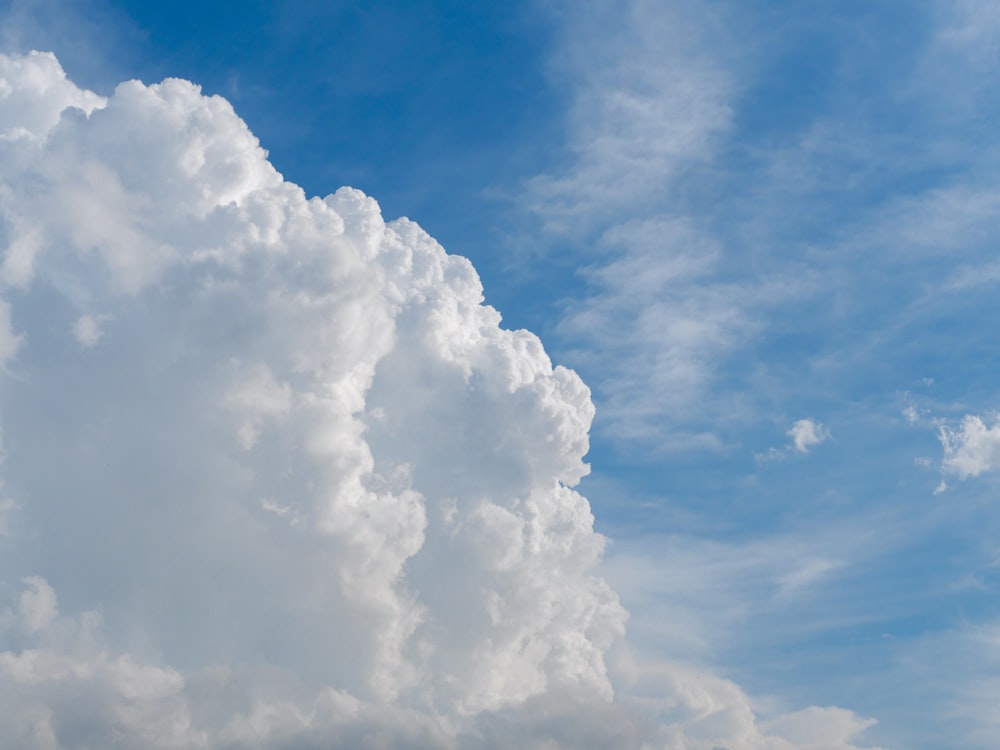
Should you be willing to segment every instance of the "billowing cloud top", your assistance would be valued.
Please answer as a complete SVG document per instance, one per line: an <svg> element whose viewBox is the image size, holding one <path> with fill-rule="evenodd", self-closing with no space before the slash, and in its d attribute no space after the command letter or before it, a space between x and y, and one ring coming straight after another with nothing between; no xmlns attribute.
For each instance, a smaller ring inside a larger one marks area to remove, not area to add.
<svg viewBox="0 0 1000 750"><path fill-rule="evenodd" d="M0 57L0 235L3 239L0 410L4 442L0 551L7 608L0 613L0 731L8 748L209 748L617 746L707 747L733 735L747 747L791 747L757 730L734 685L706 680L699 695L674 687L667 702L674 714L695 714L696 732L612 715L609 651L623 637L626 614L613 591L591 572L604 547L586 500L572 489L583 475L593 409L588 389L572 371L553 366L534 334L503 330L469 261L447 253L414 223L403 219L386 224L375 201L350 188L311 200L274 170L257 141L227 102L178 79L151 86L126 81L107 100L70 83L52 54ZM679 672L661 679L621 662L622 684L676 684ZM844 738L866 725L850 716Z"/></svg>

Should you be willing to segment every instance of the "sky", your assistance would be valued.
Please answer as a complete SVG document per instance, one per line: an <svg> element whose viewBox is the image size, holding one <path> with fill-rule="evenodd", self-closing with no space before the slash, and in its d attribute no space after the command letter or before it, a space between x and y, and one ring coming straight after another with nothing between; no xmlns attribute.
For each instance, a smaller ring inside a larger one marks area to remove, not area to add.
<svg viewBox="0 0 1000 750"><path fill-rule="evenodd" d="M1000 9L987 1L589 0L145 3L108 0L3 0L0 12L0 731L11 749L640 748L671 750L994 750L1000 742L1000 582L998 310Z"/></svg>

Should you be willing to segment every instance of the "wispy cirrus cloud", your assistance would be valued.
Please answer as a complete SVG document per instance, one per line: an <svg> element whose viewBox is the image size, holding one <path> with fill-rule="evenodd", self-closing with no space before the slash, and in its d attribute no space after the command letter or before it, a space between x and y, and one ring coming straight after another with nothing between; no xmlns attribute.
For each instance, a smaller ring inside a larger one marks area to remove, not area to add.
<svg viewBox="0 0 1000 750"><path fill-rule="evenodd" d="M534 176L527 184L526 204L551 231L576 235L622 222L625 217L657 212L661 201L672 193L676 176L686 168L711 158L714 140L731 127L732 113L729 100L732 84L730 73L706 48L724 27L707 22L696 3L659 4L640 0L623 4L592 2L585 10L564 1L542 4L556 21L556 47L551 57L552 77L569 90L572 98L567 115L567 161L562 171Z"/></svg>
<svg viewBox="0 0 1000 750"><path fill-rule="evenodd" d="M567 116L568 143L563 167L528 180L522 201L551 236L589 247L584 256L590 262L581 275L591 293L569 302L560 329L575 363L594 373L602 400L602 419L608 430L624 439L656 442L663 437L656 418L680 409L711 380L713 363L752 331L754 323L746 313L746 290L726 279L717 239L681 210L666 207L681 199L680 178L711 163L718 144L733 125L733 75L714 50L726 27L703 16L697 3L660 4L632 2L622 5L595 2L583 13L560 3L545 6L557 20L557 47L552 56L553 80L568 90L572 101ZM683 436L682 440L719 445L716 435Z"/></svg>

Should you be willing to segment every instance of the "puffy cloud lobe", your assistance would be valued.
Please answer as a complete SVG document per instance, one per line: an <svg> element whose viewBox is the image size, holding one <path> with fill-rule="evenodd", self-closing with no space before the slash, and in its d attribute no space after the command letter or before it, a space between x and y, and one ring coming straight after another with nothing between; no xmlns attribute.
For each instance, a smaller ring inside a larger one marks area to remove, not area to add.
<svg viewBox="0 0 1000 750"><path fill-rule="evenodd" d="M7 141L25 140L32 142L43 140L58 123L67 108L76 108L88 114L106 103L103 98L91 92L79 89L67 79L55 56L51 53L33 52L26 56L0 56L0 100L3 104L0 118L0 140Z"/></svg>
<svg viewBox="0 0 1000 750"><path fill-rule="evenodd" d="M275 669L206 669L189 678L173 669L142 662L131 656L111 653L104 640L101 616L91 610L76 618L57 616L55 610L47 611L52 621L37 629L36 612L23 596L18 612L5 612L6 635L15 630L33 634L20 653L0 652L0 715L6 748L137 747L153 750L266 747L358 747L446 748L455 746L434 719L400 708L372 705L329 687L307 697L288 678L282 679ZM32 579L27 598L43 596L54 605L54 593L43 580Z"/></svg>
<svg viewBox="0 0 1000 750"><path fill-rule="evenodd" d="M619 683L628 689L628 702L647 715L655 715L659 720L654 740L643 746L697 750L859 750L858 735L876 722L858 717L853 712L834 707L810 707L802 711L784 714L769 721L759 721L746 694L731 681L701 670L695 670L680 664L640 661L627 651L615 655L615 665ZM865 750L882 750L873 746Z"/></svg>
<svg viewBox="0 0 1000 750"><path fill-rule="evenodd" d="M962 479L978 476L982 473L1000 468L1000 423L988 428L980 416L966 415L957 431L945 426L940 427L939 435L944 451L942 469L945 473L956 474Z"/></svg>
<svg viewBox="0 0 1000 750"><path fill-rule="evenodd" d="M16 611L7 611L1 621L4 635L21 633L22 650L0 652L0 714L8 745L14 748L141 747L153 750L235 750L239 748L404 748L494 750L515 747L537 750L556 748L659 748L665 750L795 750L856 750L855 737L872 723L842 709L812 707L762 724L756 720L747 697L732 682L676 664L641 663L624 650L612 655L612 668L627 694L618 701L595 701L569 691L547 691L503 710L478 713L461 726L415 708L361 699L330 686L311 691L275 665L210 666L187 674L109 650L101 616L92 611L68 618L51 609L48 624L37 630L31 623L33 611L23 603ZM28 581L29 593L54 597L44 580Z"/></svg>
<svg viewBox="0 0 1000 750"><path fill-rule="evenodd" d="M796 421L786 434L792 438L792 443L796 451L807 454L810 448L823 442L830 437L829 431L821 424L809 419L801 419Z"/></svg>
<svg viewBox="0 0 1000 750"><path fill-rule="evenodd" d="M611 693L602 653L623 630L624 612L606 584L588 573L603 549L586 500L570 489L586 471L587 432L593 413L588 390L571 371L553 367L536 336L501 329L499 314L484 305L476 271L406 220L386 225L374 201L351 189L311 201L274 171L256 140L225 102L185 82L125 83L105 102L69 85L51 56L34 55L6 67L56 81L33 92L20 75L11 85L34 149L5 152L7 280L17 301L6 349L22 377L3 386L12 446L6 473L11 491L25 506L14 523L27 530L48 513L58 518L42 531L51 556L13 540L7 557L38 569L82 606L101 605L116 633L139 628L171 662L198 664L214 652L237 661L262 648L275 661L302 667L308 683L333 684L367 698L419 703L445 716L502 707L562 684L606 699ZM63 94L61 120L50 115L55 84ZM63 477L44 477L51 460L60 460ZM87 531L109 536L102 552ZM34 251L11 260L31 236ZM248 643L229 642L238 625ZM278 610L254 623L261 606ZM171 628L154 623L173 610ZM65 109L95 101L80 114Z"/></svg>
<svg viewBox="0 0 1000 750"><path fill-rule="evenodd" d="M10 374L0 385L6 456L0 565L25 579L0 621L0 727L12 748L141 747L145 748L500 747L509 733L534 732L520 746L578 746L580 716L606 716L609 723L593 737L615 737L619 746L701 747L614 697L607 654L623 635L626 615L609 585L591 573L604 548L586 500L572 489L583 475L593 408L588 389L573 372L552 365L535 335L502 329L469 261L446 252L412 221L384 222L376 202L353 189L311 200L274 170L257 141L227 102L178 79L151 86L127 81L107 100L73 86L50 54L0 59L0 234L3 244L0 356Z"/></svg>

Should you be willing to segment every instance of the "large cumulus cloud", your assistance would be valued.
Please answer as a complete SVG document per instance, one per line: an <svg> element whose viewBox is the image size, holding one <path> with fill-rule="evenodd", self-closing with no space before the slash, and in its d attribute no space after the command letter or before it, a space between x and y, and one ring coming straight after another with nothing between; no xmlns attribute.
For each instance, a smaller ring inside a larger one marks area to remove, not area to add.
<svg viewBox="0 0 1000 750"><path fill-rule="evenodd" d="M284 180L229 104L185 81L125 82L107 99L73 86L51 54L0 57L0 360L0 425L3 437L0 561L6 608L0 616L0 728L12 748L609 747L794 747L761 727L736 686L663 666L638 669L623 642L626 614L613 590L592 572L604 548L586 500L573 489L583 475L593 409L588 389L572 371L553 366L535 335L502 329L468 260L448 254L413 222L385 222L374 200L347 187L320 200ZM848 715L838 742L808 747L843 747L865 724Z"/></svg>

